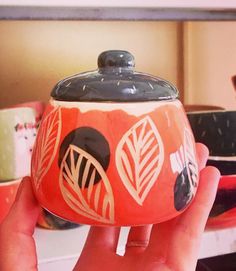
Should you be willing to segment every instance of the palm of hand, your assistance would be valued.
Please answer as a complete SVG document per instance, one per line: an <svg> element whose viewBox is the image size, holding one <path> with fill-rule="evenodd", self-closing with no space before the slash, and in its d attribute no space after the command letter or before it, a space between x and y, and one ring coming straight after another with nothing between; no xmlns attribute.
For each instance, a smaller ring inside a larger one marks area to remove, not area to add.
<svg viewBox="0 0 236 271"><path fill-rule="evenodd" d="M119 236L120 228L115 228L91 227L87 240L80 258L75 266L74 271L94 271L98 270L127 271L191 271L195 270L201 238L210 211L215 198L218 182L220 176L218 171L212 167L204 167L207 159L207 152L202 145L197 145L197 149L199 160L200 178L200 182L197 194L191 206L183 213L174 219L158 224L152 226L148 225L140 227L132 227L129 233L124 256L118 256L116 252Z"/></svg>
<svg viewBox="0 0 236 271"><path fill-rule="evenodd" d="M80 258L74 270L75 271L94 271L98 270L129 271L185 271L194 270L196 263L196 252L199 246L199 235L201 231L197 232L192 237L190 231L183 231L182 218L178 218L157 225L151 226L150 225L139 227L135 227L131 228L129 234L126 246L126 250L124 256L120 256L116 254L116 250L119 236L120 228L107 228L91 227L86 243ZM186 244L185 249L178 245L176 246L180 238L183 239L182 245Z"/></svg>
<svg viewBox="0 0 236 271"><path fill-rule="evenodd" d="M183 213L174 219L158 224L135 227L131 227L128 237L124 256L117 256L116 251L119 238L120 228L91 227L87 240L80 258L75 267L74 271L94 271L98 270L127 271L191 271L195 270L201 238L216 192L219 175L218 171L211 167L203 169L201 173L201 179L197 194L192 205Z"/></svg>
<svg viewBox="0 0 236 271"><path fill-rule="evenodd" d="M124 256L117 255L116 251L119 238L120 228L110 227L91 227L82 253L73 271L121 271L191 271L195 270L201 238L210 211L215 197L220 174L214 167L204 167L207 159L208 153L206 148L199 144L197 150L199 159L200 177L200 182L197 193L190 207L183 213L176 218L169 221L154 225L150 225L135 227L131 227L128 237ZM33 234L40 208L34 197L31 185L30 178L25 178L21 186L17 195L16 200L9 214L5 220L0 226L0 271L20 271L24 270L37 271L37 257Z"/></svg>

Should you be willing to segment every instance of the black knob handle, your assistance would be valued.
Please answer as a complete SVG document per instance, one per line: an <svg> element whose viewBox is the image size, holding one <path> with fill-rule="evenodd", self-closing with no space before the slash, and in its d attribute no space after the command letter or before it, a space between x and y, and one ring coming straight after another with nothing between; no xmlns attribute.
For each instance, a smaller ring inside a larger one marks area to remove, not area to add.
<svg viewBox="0 0 236 271"><path fill-rule="evenodd" d="M133 68L135 65L135 61L133 55L126 51L120 50L110 50L101 53L98 58L98 67L101 68Z"/></svg>

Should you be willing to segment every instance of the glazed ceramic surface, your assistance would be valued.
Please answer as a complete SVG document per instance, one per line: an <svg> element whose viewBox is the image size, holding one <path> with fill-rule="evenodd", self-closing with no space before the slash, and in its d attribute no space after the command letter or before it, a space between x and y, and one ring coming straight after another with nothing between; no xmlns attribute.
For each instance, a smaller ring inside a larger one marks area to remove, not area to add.
<svg viewBox="0 0 236 271"><path fill-rule="evenodd" d="M210 152L210 156L215 156L214 160L222 160L229 159L228 157L236 156L236 138L235 134L236 128L236 111L212 111L210 112L192 112L187 114L196 140L198 142L204 143L208 147Z"/></svg>
<svg viewBox="0 0 236 271"><path fill-rule="evenodd" d="M15 199L16 194L21 181L21 177L20 179L7 181L8 182L1 182L0 185L0 223L1 223L8 213Z"/></svg>
<svg viewBox="0 0 236 271"><path fill-rule="evenodd" d="M36 135L36 129L35 114L33 109L29 108L25 108L12 108L4 109L0 110L0 181L15 179L25 176L30 174L30 164L33 145L35 141Z"/></svg>
<svg viewBox="0 0 236 271"><path fill-rule="evenodd" d="M133 57L125 51L104 52L98 59L99 71L73 76L58 83L52 91L52 97L44 115L38 134L33 154L32 165L33 184L36 195L43 207L60 217L81 224L104 225L140 225L159 222L169 219L178 215L189 205L195 194L198 182L198 170L197 166L194 139L188 121L181 103L176 99L177 91L171 84L166 81L133 71Z"/></svg>
<svg viewBox="0 0 236 271"><path fill-rule="evenodd" d="M236 226L236 175L230 175L228 176L222 176L220 180L218 189L215 201L214 203L207 222L207 229L221 229L225 228L234 227Z"/></svg>
<svg viewBox="0 0 236 271"><path fill-rule="evenodd" d="M196 141L204 143L209 149L210 155L206 165L217 167L221 173L222 177L221 177L215 201L207 223L207 229L221 229L236 226L236 152L236 138L235 134L236 128L236 111L217 110L219 111L199 112L189 112L188 116Z"/></svg>

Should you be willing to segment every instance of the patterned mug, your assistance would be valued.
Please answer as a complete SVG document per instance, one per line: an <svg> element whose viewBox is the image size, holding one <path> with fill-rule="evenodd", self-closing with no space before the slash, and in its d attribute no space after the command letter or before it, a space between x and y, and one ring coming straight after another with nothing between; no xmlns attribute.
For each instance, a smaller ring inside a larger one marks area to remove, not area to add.
<svg viewBox="0 0 236 271"><path fill-rule="evenodd" d="M36 130L35 113L33 109L29 108L22 107L20 108L9 108L0 110L0 182L3 181L21 178L27 175L30 175L30 167L31 157L32 151L36 136Z"/></svg>
<svg viewBox="0 0 236 271"><path fill-rule="evenodd" d="M98 57L98 70L69 77L59 82L51 92L52 97L45 111L37 137L32 159L32 175L34 191L41 205L54 214L64 219L77 223L95 225L141 225L155 223L171 219L184 211L194 197L198 183L198 168L196 158L195 143L190 126L181 102L177 98L179 93L174 86L165 80L134 71L134 57L126 51L105 51Z"/></svg>

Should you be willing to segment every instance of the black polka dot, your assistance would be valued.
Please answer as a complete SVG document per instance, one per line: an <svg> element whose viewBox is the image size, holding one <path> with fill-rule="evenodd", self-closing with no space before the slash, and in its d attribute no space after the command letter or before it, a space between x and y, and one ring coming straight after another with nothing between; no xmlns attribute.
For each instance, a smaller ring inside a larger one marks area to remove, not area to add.
<svg viewBox="0 0 236 271"><path fill-rule="evenodd" d="M109 164L110 158L110 150L108 142L104 136L97 130L93 128L89 127L81 127L74 130L67 135L64 139L60 147L58 163L60 167L62 161L70 145L73 145L83 150L89 154L95 159L96 159L105 171L107 169ZM82 187L82 180L84 171L87 163L87 158L83 157L80 165L78 183L79 186ZM88 172L86 180L85 187L88 187L90 182L92 173L93 173L95 168L93 164L91 164ZM96 173L94 183L95 184L101 180L99 173L95 169ZM80 154L75 152L74 153L74 159L75 163L78 161ZM69 155L66 160L69 167L71 163Z"/></svg>

